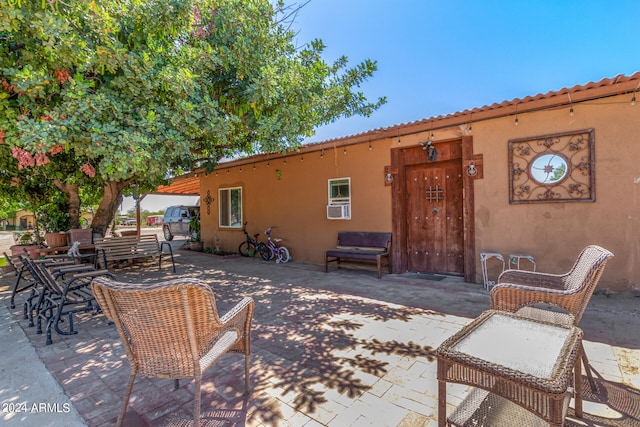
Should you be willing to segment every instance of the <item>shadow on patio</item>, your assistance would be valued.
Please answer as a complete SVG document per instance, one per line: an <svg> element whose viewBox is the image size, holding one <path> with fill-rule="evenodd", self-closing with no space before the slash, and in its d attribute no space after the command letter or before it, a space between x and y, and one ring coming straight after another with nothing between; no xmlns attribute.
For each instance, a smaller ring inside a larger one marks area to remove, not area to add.
<svg viewBox="0 0 640 427"><path fill-rule="evenodd" d="M152 282L171 277L198 277L208 281L214 289L220 313L224 313L244 296L252 296L256 305L252 334L251 395L243 396L243 358L238 355L227 355L205 374L202 387L202 414L207 426L340 426L365 425L388 426L436 426L437 391L435 349L447 338L488 307L488 294L478 285L465 284L456 278L433 282L411 276L388 276L379 281L372 272L340 271L324 274L319 267L294 263L281 266L255 259L233 258L224 260L178 250L178 273L174 275L168 269L160 272L152 265L132 267L115 271L118 280L129 282ZM24 322L20 323L37 352L89 426L113 425L120 409L129 373L128 363L116 331L102 316L83 315L77 318L78 335L67 337L54 335L51 347ZM640 424L640 400L637 349L624 349L631 362L626 373L608 376L611 363L619 371L617 359L604 360L587 347L592 363L605 378L599 377L600 393L591 395L585 382L585 416L582 420L571 418L576 425L599 426L630 426ZM190 418L193 404L193 382L183 380L179 389L172 392L172 380L138 377L129 406L125 426L186 425L186 421L175 421L176 417ZM454 406L466 393L466 386L448 385L449 403ZM12 311L16 320L21 318L18 308Z"/></svg>

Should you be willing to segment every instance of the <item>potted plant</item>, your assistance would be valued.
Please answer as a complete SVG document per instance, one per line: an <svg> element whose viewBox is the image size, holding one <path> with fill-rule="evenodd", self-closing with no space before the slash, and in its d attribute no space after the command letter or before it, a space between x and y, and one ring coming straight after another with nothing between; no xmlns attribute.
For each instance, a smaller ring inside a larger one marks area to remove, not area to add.
<svg viewBox="0 0 640 427"><path fill-rule="evenodd" d="M49 203L45 204L40 207L38 221L45 231L45 240L48 247L60 247L67 246L67 231L70 227L70 223L69 216L67 212L67 205L65 201L55 198Z"/></svg>
<svg viewBox="0 0 640 427"><path fill-rule="evenodd" d="M39 259L39 250L40 246L39 243L40 237L32 231L28 230L23 233L15 233L14 237L16 244L10 247L12 255L16 255L21 254L26 250L30 255L32 259Z"/></svg>
<svg viewBox="0 0 640 427"><path fill-rule="evenodd" d="M199 214L197 215L193 215L190 220L189 225L190 233L190 237L189 241L191 250L199 251L203 251L203 243L201 240L201 230Z"/></svg>

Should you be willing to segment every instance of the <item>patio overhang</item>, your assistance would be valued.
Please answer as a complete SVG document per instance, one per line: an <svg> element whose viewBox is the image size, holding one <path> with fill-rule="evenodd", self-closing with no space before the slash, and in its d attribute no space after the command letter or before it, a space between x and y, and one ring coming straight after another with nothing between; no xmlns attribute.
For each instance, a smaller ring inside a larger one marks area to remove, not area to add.
<svg viewBox="0 0 640 427"><path fill-rule="evenodd" d="M197 173L191 173L172 178L170 184L163 186L158 186L155 190L147 194L167 195L200 196L200 181Z"/></svg>

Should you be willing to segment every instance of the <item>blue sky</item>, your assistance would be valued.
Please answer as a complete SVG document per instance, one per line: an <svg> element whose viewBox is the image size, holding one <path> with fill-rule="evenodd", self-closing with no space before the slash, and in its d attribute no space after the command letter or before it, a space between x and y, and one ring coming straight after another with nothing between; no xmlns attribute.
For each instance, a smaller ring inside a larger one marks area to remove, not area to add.
<svg viewBox="0 0 640 427"><path fill-rule="evenodd" d="M317 142L426 118L561 89L622 74L629 75L640 70L640 39L637 27L640 14L640 1L546 0L477 1L469 0L311 0L299 13L292 27L298 31L297 42L303 44L318 37L326 44L325 59L330 62L346 54L352 67L366 58L378 60L378 72L360 88L372 100L385 95L389 101L369 118L357 117L341 120L321 128L305 142ZM175 204L191 204L198 199L170 196L148 196L141 203L141 208L153 211ZM132 198L126 198L120 209L125 212L134 206ZM294 0L301 4L307 0Z"/></svg>
<svg viewBox="0 0 640 427"><path fill-rule="evenodd" d="M640 46L637 27L640 5L639 1L545 0L488 1L456 0L311 0L299 13L292 27L298 31L297 42L303 44L315 38L321 38L326 46L325 59L330 62L345 54L352 66L367 58L378 60L378 72L360 88L371 101L386 95L388 103L368 118L358 117L343 119L321 128L306 142L316 142L354 134L377 128L399 124L551 91L612 77L620 74L629 75L640 70Z"/></svg>

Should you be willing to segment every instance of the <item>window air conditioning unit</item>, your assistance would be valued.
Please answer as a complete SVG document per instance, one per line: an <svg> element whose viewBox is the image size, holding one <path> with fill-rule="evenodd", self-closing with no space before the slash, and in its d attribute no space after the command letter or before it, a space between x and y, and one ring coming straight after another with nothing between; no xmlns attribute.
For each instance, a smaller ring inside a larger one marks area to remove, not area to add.
<svg viewBox="0 0 640 427"><path fill-rule="evenodd" d="M342 204L340 205L327 205L327 219L351 219L350 210L350 204Z"/></svg>

